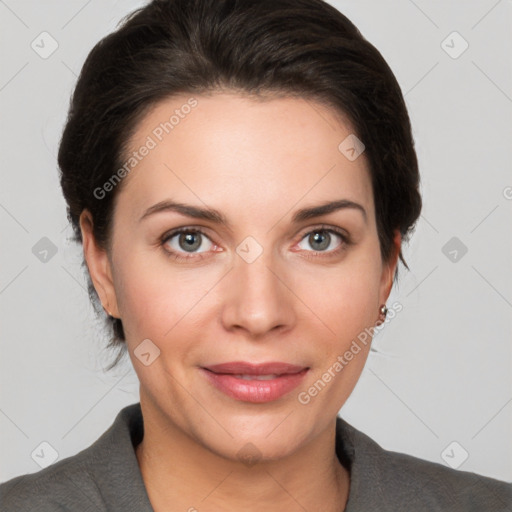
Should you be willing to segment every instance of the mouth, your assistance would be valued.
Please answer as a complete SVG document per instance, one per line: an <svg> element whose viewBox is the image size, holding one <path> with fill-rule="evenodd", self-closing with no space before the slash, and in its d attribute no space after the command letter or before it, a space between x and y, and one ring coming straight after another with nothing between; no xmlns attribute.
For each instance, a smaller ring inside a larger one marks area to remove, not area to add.
<svg viewBox="0 0 512 512"><path fill-rule="evenodd" d="M279 362L256 364L245 362L230 362L199 368L209 383L229 397L239 401L255 403L263 403L277 400L290 392L302 382L309 368L302 366Z"/></svg>
<svg viewBox="0 0 512 512"><path fill-rule="evenodd" d="M202 368L218 374L247 375L251 376L274 375L285 375L298 373L308 367L306 367L282 362L270 362L257 364L246 362L240 362L230 362L206 366Z"/></svg>

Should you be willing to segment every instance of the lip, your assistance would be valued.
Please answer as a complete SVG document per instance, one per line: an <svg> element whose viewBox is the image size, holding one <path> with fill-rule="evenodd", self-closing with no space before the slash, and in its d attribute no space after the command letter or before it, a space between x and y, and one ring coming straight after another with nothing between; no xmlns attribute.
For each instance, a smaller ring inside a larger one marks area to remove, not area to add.
<svg viewBox="0 0 512 512"><path fill-rule="evenodd" d="M229 362L199 368L210 384L230 397L240 401L255 403L263 403L277 400L296 388L303 380L310 367L299 366L281 362L272 362L257 364L245 362ZM234 375L241 375L256 376L276 374L275 378L267 380L244 380Z"/></svg>

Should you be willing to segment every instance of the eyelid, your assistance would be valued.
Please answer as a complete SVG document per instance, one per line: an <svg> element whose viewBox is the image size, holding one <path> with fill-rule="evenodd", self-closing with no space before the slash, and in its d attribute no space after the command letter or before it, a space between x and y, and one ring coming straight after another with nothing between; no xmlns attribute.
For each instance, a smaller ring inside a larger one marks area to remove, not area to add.
<svg viewBox="0 0 512 512"><path fill-rule="evenodd" d="M311 232L323 230L328 231L332 231L334 232L343 238L348 240L350 237L349 233L344 229L337 226L325 224L326 223L322 223L317 225L309 226L303 230L299 231L300 235L300 240L304 239L304 236L311 233Z"/></svg>

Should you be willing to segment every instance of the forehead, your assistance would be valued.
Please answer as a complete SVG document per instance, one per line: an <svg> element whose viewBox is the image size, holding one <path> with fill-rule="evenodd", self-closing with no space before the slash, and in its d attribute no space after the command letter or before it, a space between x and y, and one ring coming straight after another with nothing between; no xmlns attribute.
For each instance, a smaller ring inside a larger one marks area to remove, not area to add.
<svg viewBox="0 0 512 512"><path fill-rule="evenodd" d="M144 209L162 200L169 198L195 204L204 203L226 212L237 212L239 216L256 208L287 210L300 201L304 205L343 198L360 202L371 215L373 211L373 197L370 177L364 152L356 160L347 157L345 140L351 141L354 134L350 124L337 112L312 100L292 97L257 99L234 93L217 93L209 95L181 95L166 99L155 105L141 121L129 143L129 150L125 156L125 162L131 161L118 202L129 202L132 215L141 214Z"/></svg>

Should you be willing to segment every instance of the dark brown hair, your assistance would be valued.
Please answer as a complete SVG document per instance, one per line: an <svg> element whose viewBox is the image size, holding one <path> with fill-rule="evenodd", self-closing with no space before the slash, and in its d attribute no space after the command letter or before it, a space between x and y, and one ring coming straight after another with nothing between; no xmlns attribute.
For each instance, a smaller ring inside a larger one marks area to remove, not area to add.
<svg viewBox="0 0 512 512"><path fill-rule="evenodd" d="M302 97L322 103L348 118L358 137L364 143L371 174L381 255L385 262L392 256L394 231L399 229L403 240L408 240L421 211L418 166L408 113L396 78L378 50L365 39L351 21L323 0L156 0L126 16L118 29L97 43L86 59L76 85L59 147L58 162L61 172L61 184L76 242L82 243L79 216L85 208L92 212L93 233L100 247L110 249L113 211L122 183L104 197L98 198L94 191L105 184L123 164L128 142L145 114L158 102L178 93L211 93L227 89L258 97L267 94ZM111 318L113 332L108 347L120 349L116 359L109 369L114 367L126 351L122 320ZM98 314L104 315L99 299L88 274L90 296ZM408 269L401 250L400 259Z"/></svg>

